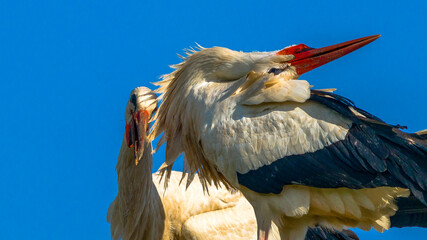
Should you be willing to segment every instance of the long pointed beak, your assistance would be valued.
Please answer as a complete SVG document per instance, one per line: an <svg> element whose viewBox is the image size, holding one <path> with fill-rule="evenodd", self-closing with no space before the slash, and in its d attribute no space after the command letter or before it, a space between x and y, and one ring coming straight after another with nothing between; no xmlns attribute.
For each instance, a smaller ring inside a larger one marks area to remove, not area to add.
<svg viewBox="0 0 427 240"><path fill-rule="evenodd" d="M288 62L295 67L298 75L301 75L318 67L334 60L341 57L366 45L372 42L380 37L382 35L373 35L333 45L321 48L311 48L303 44L293 46L283 49L276 53L276 55L294 55L296 58Z"/></svg>
<svg viewBox="0 0 427 240"><path fill-rule="evenodd" d="M144 110L140 110L134 113L133 118L130 123L126 124L126 136L127 144L129 148L134 148L135 156L135 165L138 165L139 161L142 157L144 149L144 143L146 135L148 128L149 115L148 111Z"/></svg>

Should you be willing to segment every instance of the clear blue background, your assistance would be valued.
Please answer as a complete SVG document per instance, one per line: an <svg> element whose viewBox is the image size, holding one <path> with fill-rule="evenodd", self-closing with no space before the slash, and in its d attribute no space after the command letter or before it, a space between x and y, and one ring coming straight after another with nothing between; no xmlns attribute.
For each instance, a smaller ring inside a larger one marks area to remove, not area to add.
<svg viewBox="0 0 427 240"><path fill-rule="evenodd" d="M148 86L162 74L170 72L169 65L180 61L175 53L183 53L182 49L198 43L205 47L224 46L235 50L252 51L276 50L292 44L303 43L313 47L320 47L373 34L382 34L381 38L358 51L303 76L318 88L338 88L338 93L355 101L357 105L379 116L390 123L408 125L411 132L427 128L426 83L427 6L426 1L247 1L115 1L90 1L86 0L58 1L16 1L3 1L0 5L0 190L0 235L2 239L109 239L109 225L106 221L106 212L117 191L115 166L124 131L124 108L130 91L137 86ZM357 231L361 239L427 239L427 231L422 229L394 229L383 234ZM160 151L155 157L154 169L161 165L164 152Z"/></svg>

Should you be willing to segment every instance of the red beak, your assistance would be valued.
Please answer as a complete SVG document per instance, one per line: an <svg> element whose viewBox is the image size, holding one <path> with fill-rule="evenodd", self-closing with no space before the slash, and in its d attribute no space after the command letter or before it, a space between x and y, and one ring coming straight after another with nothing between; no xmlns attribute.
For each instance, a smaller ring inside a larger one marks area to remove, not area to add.
<svg viewBox="0 0 427 240"><path fill-rule="evenodd" d="M134 148L135 156L135 164L138 165L139 161L142 157L144 149L144 143L146 135L148 128L149 113L145 110L139 110L133 114L133 117L130 123L126 124L126 137L127 143L129 148Z"/></svg>
<svg viewBox="0 0 427 240"><path fill-rule="evenodd" d="M306 44L301 44L283 49L276 53L276 55L294 55L296 58L288 62L293 66L296 67L297 74L301 75L318 67L334 60L343 56L368 44L380 37L380 35L373 35L349 41L342 43L329 46L321 48L311 48L305 45Z"/></svg>

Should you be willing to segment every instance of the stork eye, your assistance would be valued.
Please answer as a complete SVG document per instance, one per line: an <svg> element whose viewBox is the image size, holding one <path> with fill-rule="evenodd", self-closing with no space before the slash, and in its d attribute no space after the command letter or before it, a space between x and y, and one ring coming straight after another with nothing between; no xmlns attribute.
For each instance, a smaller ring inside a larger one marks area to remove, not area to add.
<svg viewBox="0 0 427 240"><path fill-rule="evenodd" d="M136 105L136 95L134 94L132 94L130 98L130 103L131 101L134 105L135 107Z"/></svg>
<svg viewBox="0 0 427 240"><path fill-rule="evenodd" d="M270 73L274 73L272 74L277 75L281 73L287 69L287 66L283 67L285 68L272 68L267 72Z"/></svg>

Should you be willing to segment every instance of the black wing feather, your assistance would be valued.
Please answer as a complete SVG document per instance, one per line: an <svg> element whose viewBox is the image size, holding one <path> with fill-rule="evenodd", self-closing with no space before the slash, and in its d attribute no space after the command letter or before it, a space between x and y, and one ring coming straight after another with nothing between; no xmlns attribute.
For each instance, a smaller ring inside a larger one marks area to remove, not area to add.
<svg viewBox="0 0 427 240"><path fill-rule="evenodd" d="M359 239L356 234L352 231L351 230L347 230L339 231L319 226L309 228L306 235L305 240L359 240Z"/></svg>
<svg viewBox="0 0 427 240"><path fill-rule="evenodd" d="M408 198L399 198L397 201L398 210L395 215L390 218L391 222L391 227L409 227L407 226L414 227L420 227L427 228L427 209L425 205L420 202L417 198L411 196Z"/></svg>

